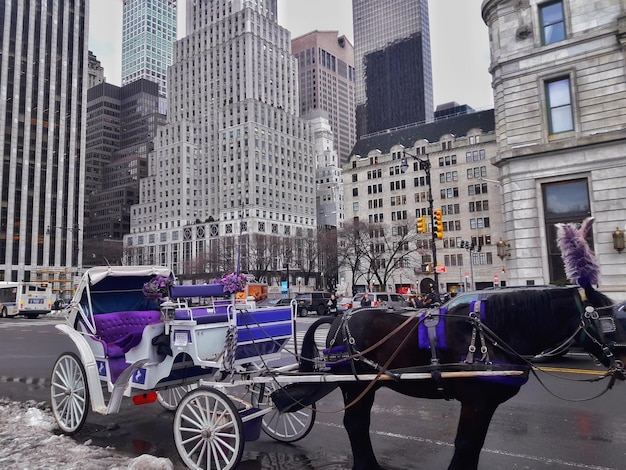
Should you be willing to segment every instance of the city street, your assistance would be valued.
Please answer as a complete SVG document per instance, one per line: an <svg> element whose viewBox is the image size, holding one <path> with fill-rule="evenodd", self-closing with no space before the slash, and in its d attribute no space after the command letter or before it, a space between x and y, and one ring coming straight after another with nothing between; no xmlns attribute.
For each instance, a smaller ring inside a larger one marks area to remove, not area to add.
<svg viewBox="0 0 626 470"><path fill-rule="evenodd" d="M518 395L500 407L493 420L481 458L480 468L535 469L577 468L582 469L620 469L626 458L626 412L623 407L625 384L618 383L615 388L598 399L578 402L558 398L550 393L573 400L594 396L604 389L605 381L594 384L571 382L593 377L601 371L585 354L573 353L558 362L539 364L547 370L540 376L549 392L533 377ZM455 431L460 405L453 401L412 399L388 390L380 390L372 413L372 438L379 461L385 469L445 469L452 455ZM60 319L43 317L39 319L0 319L0 353L4 359L0 365L0 396L21 401L31 400L49 402L48 389L50 369L60 352L73 350L70 340L52 327ZM336 391L317 403L317 421L310 434L302 440L291 444L278 443L262 433L259 440L247 443L240 469L351 469L351 454L347 437L342 425L340 392ZM102 416L90 411L86 425L74 438L80 443L91 439L92 445L112 446L130 457L146 453L171 459L177 468L182 468L172 438L172 415L157 404L134 406L126 398L118 415ZM299 342L305 330L317 317L298 318ZM558 379L554 375L564 376L567 380Z"/></svg>

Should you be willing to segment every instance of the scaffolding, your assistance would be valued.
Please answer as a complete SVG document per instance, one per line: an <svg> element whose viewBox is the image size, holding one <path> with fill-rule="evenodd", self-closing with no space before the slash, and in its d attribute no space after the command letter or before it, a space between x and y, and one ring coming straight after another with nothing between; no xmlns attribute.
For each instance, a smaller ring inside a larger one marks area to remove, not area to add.
<svg viewBox="0 0 626 470"><path fill-rule="evenodd" d="M57 298L64 299L68 299L72 297L75 289L75 285L78 281L77 274L79 269L75 268L56 268L50 267L36 270L35 273L37 281L44 281L52 284L52 291L56 294Z"/></svg>

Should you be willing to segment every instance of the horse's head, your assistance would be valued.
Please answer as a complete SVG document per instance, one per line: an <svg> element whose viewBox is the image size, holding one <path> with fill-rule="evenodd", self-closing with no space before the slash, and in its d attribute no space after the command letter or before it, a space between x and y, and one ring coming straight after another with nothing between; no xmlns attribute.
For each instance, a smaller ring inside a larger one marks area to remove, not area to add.
<svg viewBox="0 0 626 470"><path fill-rule="evenodd" d="M609 368L609 373L614 377L621 380L626 380L626 372L624 368L626 361L626 330L617 316L622 314L621 309L626 309L626 303L618 304L613 304L609 298L594 290L587 288L582 295L587 301L581 324L583 330L581 342L584 348L592 354L605 366Z"/></svg>

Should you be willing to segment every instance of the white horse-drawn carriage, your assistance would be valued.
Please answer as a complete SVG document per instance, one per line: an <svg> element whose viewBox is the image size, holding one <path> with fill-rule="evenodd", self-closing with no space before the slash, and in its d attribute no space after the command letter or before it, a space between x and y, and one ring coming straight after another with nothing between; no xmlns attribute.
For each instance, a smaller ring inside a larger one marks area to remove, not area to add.
<svg viewBox="0 0 626 470"><path fill-rule="evenodd" d="M129 397L137 404L159 401L165 408L176 411L174 422L175 443L182 460L191 468L229 469L236 466L242 456L244 441L258 438L260 428L275 439L290 442L304 437L314 424L315 410L311 406L294 413L281 413L271 406L269 394L279 386L274 375L297 368L295 360L284 366L271 369L267 365L281 358L286 344L294 334L295 307L257 308L253 301L234 301L225 295L222 284L202 285L175 285L169 268L152 266L132 267L100 267L89 269L81 280L71 304L67 322L56 327L70 337L79 353L65 352L56 360L51 376L51 401L53 413L61 430L69 435L79 431L84 424L89 408L101 414L118 413L123 397ZM166 301L147 293L145 285L156 280L167 286ZM203 299L202 305L193 307L189 299Z"/></svg>

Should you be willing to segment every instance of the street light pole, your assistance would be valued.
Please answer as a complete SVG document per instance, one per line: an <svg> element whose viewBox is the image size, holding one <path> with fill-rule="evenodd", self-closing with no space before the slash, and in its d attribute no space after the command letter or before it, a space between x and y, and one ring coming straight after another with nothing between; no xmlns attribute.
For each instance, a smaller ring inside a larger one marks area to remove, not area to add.
<svg viewBox="0 0 626 470"><path fill-rule="evenodd" d="M435 286L438 294L440 290L437 267L436 241L437 237L435 229L434 208L434 203L432 191L431 176L431 164L427 155L426 158L421 158L416 155L412 155L403 148L403 156L401 166L402 173L405 173L408 169L408 157L409 157L420 162L426 174L426 180L428 187L428 199L430 216L432 239L433 271Z"/></svg>

